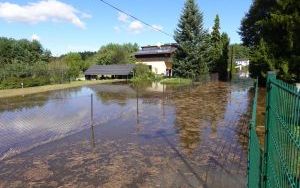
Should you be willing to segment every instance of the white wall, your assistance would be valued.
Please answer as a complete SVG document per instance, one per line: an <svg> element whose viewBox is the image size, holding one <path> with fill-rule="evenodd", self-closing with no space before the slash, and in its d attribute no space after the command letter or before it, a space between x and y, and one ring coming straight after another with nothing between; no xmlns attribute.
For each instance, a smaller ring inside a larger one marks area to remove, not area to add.
<svg viewBox="0 0 300 188"><path fill-rule="evenodd" d="M166 67L165 61L149 61L145 62L138 62L149 66L151 65L152 67L152 71L156 74L164 74L165 76L166 72L167 66Z"/></svg>

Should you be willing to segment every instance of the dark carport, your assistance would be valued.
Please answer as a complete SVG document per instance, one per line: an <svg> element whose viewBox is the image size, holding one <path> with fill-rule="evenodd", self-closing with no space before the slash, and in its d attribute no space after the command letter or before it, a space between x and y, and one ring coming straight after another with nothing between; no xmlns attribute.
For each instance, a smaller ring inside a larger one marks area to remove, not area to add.
<svg viewBox="0 0 300 188"><path fill-rule="evenodd" d="M92 66L84 73L87 80L95 79L108 77L115 78L126 79L133 76L133 72L135 67L135 64L124 64L122 65L94 65Z"/></svg>

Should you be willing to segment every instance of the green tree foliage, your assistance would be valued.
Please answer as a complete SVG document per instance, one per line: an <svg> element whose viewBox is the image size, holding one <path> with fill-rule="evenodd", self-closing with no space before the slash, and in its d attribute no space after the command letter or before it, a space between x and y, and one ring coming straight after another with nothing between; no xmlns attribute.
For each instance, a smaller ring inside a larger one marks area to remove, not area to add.
<svg viewBox="0 0 300 188"><path fill-rule="evenodd" d="M86 68L82 59L81 55L78 53L68 53L67 55L62 58L62 62L68 66L69 68L68 72L69 74L70 79L75 79L80 75L81 71L85 69Z"/></svg>
<svg viewBox="0 0 300 188"><path fill-rule="evenodd" d="M250 59L250 50L247 46L240 44L234 44L230 45L230 48L233 48L234 50L233 58L236 60L237 59Z"/></svg>
<svg viewBox="0 0 300 188"><path fill-rule="evenodd" d="M155 74L150 70L148 65L141 64L137 64L134 70L134 77L133 81L135 82L146 81L151 81L155 80Z"/></svg>
<svg viewBox="0 0 300 188"><path fill-rule="evenodd" d="M48 65L48 70L51 76L50 79L51 83L58 83L60 84L65 83L70 81L70 72L71 72L70 68L67 64L67 63L59 59L51 61Z"/></svg>
<svg viewBox="0 0 300 188"><path fill-rule="evenodd" d="M96 53L97 52L85 51L83 52L79 52L79 53L81 56L82 60L85 60L83 61L90 59L88 58L92 58Z"/></svg>
<svg viewBox="0 0 300 188"><path fill-rule="evenodd" d="M203 15L198 8L198 6L195 0L187 0L186 2L174 36L175 40L179 46L174 56L174 62L173 67L175 76L190 78L194 78L208 73L207 53L209 37L207 32L203 26Z"/></svg>
<svg viewBox="0 0 300 188"><path fill-rule="evenodd" d="M19 63L19 62L31 65L41 61L45 62L49 62L51 54L49 50L44 50L42 46L39 42L35 40L31 41L25 39L19 40L5 38L1 37L0 40L0 65L4 65L14 63Z"/></svg>
<svg viewBox="0 0 300 188"><path fill-rule="evenodd" d="M235 61L239 59L243 59L250 60L251 56L250 52L250 48L247 47L247 46L240 44L233 44L229 46L229 59L230 67L232 74L235 74L237 71ZM231 59L232 61L232 68L231 65Z"/></svg>
<svg viewBox="0 0 300 188"><path fill-rule="evenodd" d="M265 49L271 59L269 60L268 64L257 66L257 62L251 61L251 65L253 62L257 68L261 67L265 68L266 67L273 68L278 71L278 76L282 79L291 82L300 82L300 65L299 61L300 57L300 15L299 17L300 4L298 0L270 0L266 1L262 0L254 0L253 4L243 20L240 33L244 44L246 45L255 51L253 59L257 59L259 54L266 55L262 53L257 53L257 50L260 51ZM270 69L261 69L251 73L252 76L263 78L265 80L266 71L272 70ZM265 59L264 55L261 59ZM265 61L260 63L266 63Z"/></svg>
<svg viewBox="0 0 300 188"><path fill-rule="evenodd" d="M214 22L213 30L211 34L211 53L210 51L211 59L210 67L210 72L218 72L218 64L220 64L222 53L222 41L220 31L220 19L218 15L216 15Z"/></svg>
<svg viewBox="0 0 300 188"><path fill-rule="evenodd" d="M101 48L94 57L94 62L95 60L96 64L104 65L117 64L131 64L136 62L134 55L134 52L138 51L139 48L137 44L132 44L130 43L121 45L119 44L112 44L112 43L102 47Z"/></svg>
<svg viewBox="0 0 300 188"><path fill-rule="evenodd" d="M42 85L50 82L49 75L47 68L47 64L50 60L51 55L50 51L43 49L42 45L36 40L32 41L26 40L25 39L19 40L4 38L0 38L0 88L8 88L21 87L21 83L23 83L25 87L28 86L33 86Z"/></svg>
<svg viewBox="0 0 300 188"><path fill-rule="evenodd" d="M228 77L228 73L227 68L228 70L229 53L229 48L230 40L227 34L226 33L222 33L221 37L222 47L222 52L220 57L220 61L219 59L217 68L218 66L219 79L225 81L226 81Z"/></svg>
<svg viewBox="0 0 300 188"><path fill-rule="evenodd" d="M259 80L263 80L267 77L266 76L267 71L274 70L274 67L272 57L268 54L270 54L269 50L264 40L262 38L259 44L256 49L254 49L251 59L251 62L249 66L250 76L256 78L258 78Z"/></svg>

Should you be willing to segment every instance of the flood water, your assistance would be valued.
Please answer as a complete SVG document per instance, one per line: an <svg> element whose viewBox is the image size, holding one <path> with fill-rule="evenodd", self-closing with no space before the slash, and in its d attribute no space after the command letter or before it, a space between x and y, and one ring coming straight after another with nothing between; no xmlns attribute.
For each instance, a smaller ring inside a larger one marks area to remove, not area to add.
<svg viewBox="0 0 300 188"><path fill-rule="evenodd" d="M15 98L0 99L0 187L122 187L232 187L246 187L247 153L247 124L250 117L251 104L253 96L252 83L243 80L236 82L228 83L216 81L198 83L188 86L166 86L156 83L140 86L132 86L126 83L105 84L51 92Z"/></svg>

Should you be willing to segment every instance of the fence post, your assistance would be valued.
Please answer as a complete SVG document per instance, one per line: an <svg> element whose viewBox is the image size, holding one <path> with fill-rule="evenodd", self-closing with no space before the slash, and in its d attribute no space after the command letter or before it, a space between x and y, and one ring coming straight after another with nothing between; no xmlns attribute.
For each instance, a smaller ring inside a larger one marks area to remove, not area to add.
<svg viewBox="0 0 300 188"><path fill-rule="evenodd" d="M269 71L267 75L267 81L266 86L267 90L266 103L266 108L265 127L265 145L264 158L263 156L264 161L262 162L263 168L262 176L263 178L263 187L265 188L269 187L267 186L268 178L268 166L269 168L268 161L269 157L268 155L269 151L270 137L269 133L270 129L270 120L270 111L272 99L272 86L271 81L275 79L276 79L276 73L272 71Z"/></svg>
<svg viewBox="0 0 300 188"><path fill-rule="evenodd" d="M93 127L94 126L93 117L93 94L91 94L91 126Z"/></svg>

